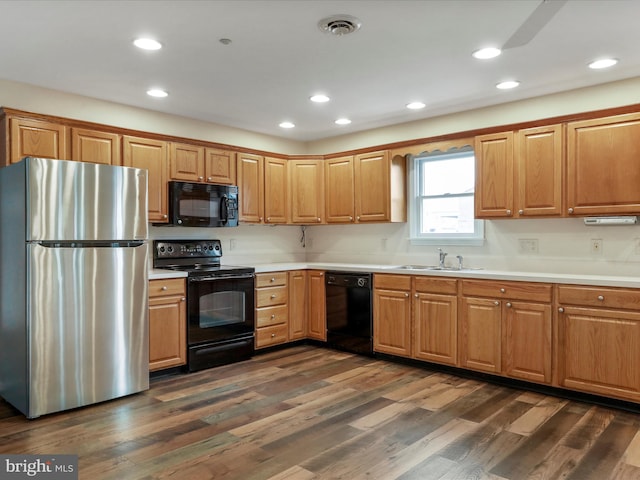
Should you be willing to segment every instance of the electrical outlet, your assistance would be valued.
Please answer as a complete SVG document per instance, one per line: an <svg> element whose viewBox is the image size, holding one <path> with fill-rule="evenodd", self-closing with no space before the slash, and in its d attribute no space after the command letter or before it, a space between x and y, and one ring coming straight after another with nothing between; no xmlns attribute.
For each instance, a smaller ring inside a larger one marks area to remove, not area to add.
<svg viewBox="0 0 640 480"><path fill-rule="evenodd" d="M230 239L230 243L229 248L230 250L234 250L236 247L236 239Z"/></svg>
<svg viewBox="0 0 640 480"><path fill-rule="evenodd" d="M603 240L601 239L591 239L591 253L595 255L600 255L602 254L603 244Z"/></svg>
<svg viewBox="0 0 640 480"><path fill-rule="evenodd" d="M538 239L518 239L519 245L519 253L524 254L538 254Z"/></svg>

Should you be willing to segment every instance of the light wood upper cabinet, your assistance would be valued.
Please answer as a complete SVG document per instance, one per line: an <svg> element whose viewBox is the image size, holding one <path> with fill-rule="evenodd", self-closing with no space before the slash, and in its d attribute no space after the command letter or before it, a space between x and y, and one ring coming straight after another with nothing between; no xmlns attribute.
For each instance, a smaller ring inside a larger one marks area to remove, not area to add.
<svg viewBox="0 0 640 480"><path fill-rule="evenodd" d="M307 334L308 338L325 341L327 337L326 316L326 302L325 271L311 270L306 273L308 273L308 320L308 330Z"/></svg>
<svg viewBox="0 0 640 480"><path fill-rule="evenodd" d="M26 156L56 159L69 159L67 132L66 127L55 123L38 120L30 120L19 118L9 118L10 132L10 159L9 163L16 163Z"/></svg>
<svg viewBox="0 0 640 480"><path fill-rule="evenodd" d="M117 134L85 129L71 128L71 151L70 160L111 165L121 165L121 136Z"/></svg>
<svg viewBox="0 0 640 480"><path fill-rule="evenodd" d="M562 202L563 180L563 128L561 124L520 130L516 134L516 153L515 174L517 190L515 204L517 211L517 216L559 216L563 214Z"/></svg>
<svg viewBox="0 0 640 480"><path fill-rule="evenodd" d="M249 223L262 223L264 216L264 157L258 155L243 153L237 154L237 169L239 200L239 221Z"/></svg>
<svg viewBox="0 0 640 480"><path fill-rule="evenodd" d="M296 224L318 224L324 222L324 205L325 201L324 180L324 164L322 160L288 160L288 188L290 203L290 222Z"/></svg>
<svg viewBox="0 0 640 480"><path fill-rule="evenodd" d="M287 191L288 187L287 180L287 161L283 159L264 157L264 223L271 224L286 224L288 219L288 214Z"/></svg>
<svg viewBox="0 0 640 480"><path fill-rule="evenodd" d="M634 113L584 121L570 122L567 126L567 179L566 204L568 214L579 215L620 214L640 214L640 113Z"/></svg>
<svg viewBox="0 0 640 480"><path fill-rule="evenodd" d="M390 220L390 196L389 151L357 155L354 158L355 202L356 222L381 222Z"/></svg>
<svg viewBox="0 0 640 480"><path fill-rule="evenodd" d="M476 173L475 216L479 218L516 218L540 216L550 217L562 215L563 161L563 127L559 124L548 126L477 136L475 140Z"/></svg>
<svg viewBox="0 0 640 480"><path fill-rule="evenodd" d="M218 184L235 185L237 180L236 169L236 156L235 152L212 148L205 148L204 171L205 181L209 183Z"/></svg>
<svg viewBox="0 0 640 480"><path fill-rule="evenodd" d="M326 160L325 163L325 180L326 192L325 196L326 214L326 219L328 223L352 223L355 219L355 190L354 177L353 156L348 156Z"/></svg>
<svg viewBox="0 0 640 480"><path fill-rule="evenodd" d="M204 181L204 147L178 143L170 143L170 150L169 158L170 170L170 179L173 180L189 182L200 182Z"/></svg>
<svg viewBox="0 0 640 480"><path fill-rule="evenodd" d="M513 136L513 132L504 132L500 133L476 136L474 149L476 164L475 209L476 218L509 217L513 216L514 200Z"/></svg>
<svg viewBox="0 0 640 480"><path fill-rule="evenodd" d="M148 169L148 198L149 222L162 223L168 221L167 189L168 149L167 143L163 141L127 136L123 136L123 166Z"/></svg>

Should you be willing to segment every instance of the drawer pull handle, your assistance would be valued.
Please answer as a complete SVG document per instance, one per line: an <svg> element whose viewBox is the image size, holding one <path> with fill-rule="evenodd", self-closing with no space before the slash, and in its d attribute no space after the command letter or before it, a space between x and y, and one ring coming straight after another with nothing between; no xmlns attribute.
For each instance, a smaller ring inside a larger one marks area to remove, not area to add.
<svg viewBox="0 0 640 480"><path fill-rule="evenodd" d="M564 313L564 309L563 307L559 307L558 310L559 313Z"/></svg>
<svg viewBox="0 0 640 480"><path fill-rule="evenodd" d="M604 302L604 296L600 295L597 298L597 300L602 302L603 300Z"/></svg>
<svg viewBox="0 0 640 480"><path fill-rule="evenodd" d="M275 338L276 334L274 333L272 333L271 336L271 338Z"/></svg>
<svg viewBox="0 0 640 480"><path fill-rule="evenodd" d="M502 293L506 293L506 289L504 288L500 288L500 292Z"/></svg>
<svg viewBox="0 0 640 480"><path fill-rule="evenodd" d="M273 299L277 298L276 297L275 293L274 295L273 293L270 298Z"/></svg>
<svg viewBox="0 0 640 480"><path fill-rule="evenodd" d="M275 282L275 278L273 276L270 280L270 282Z"/></svg>
<svg viewBox="0 0 640 480"><path fill-rule="evenodd" d="M161 290L164 291L168 290L168 287L167 286L163 286L162 285Z"/></svg>
<svg viewBox="0 0 640 480"><path fill-rule="evenodd" d="M272 319L275 319L276 317L275 313L274 315L273 313L271 316Z"/></svg>

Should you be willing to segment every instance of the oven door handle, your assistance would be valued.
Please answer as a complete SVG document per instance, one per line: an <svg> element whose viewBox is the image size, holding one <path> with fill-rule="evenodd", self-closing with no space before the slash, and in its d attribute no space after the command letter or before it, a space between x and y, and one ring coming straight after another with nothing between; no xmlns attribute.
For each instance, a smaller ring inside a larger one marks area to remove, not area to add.
<svg viewBox="0 0 640 480"><path fill-rule="evenodd" d="M239 274L241 275L217 276L199 276L189 277L188 280L190 282L217 281L221 280L248 279L253 278L255 274Z"/></svg>

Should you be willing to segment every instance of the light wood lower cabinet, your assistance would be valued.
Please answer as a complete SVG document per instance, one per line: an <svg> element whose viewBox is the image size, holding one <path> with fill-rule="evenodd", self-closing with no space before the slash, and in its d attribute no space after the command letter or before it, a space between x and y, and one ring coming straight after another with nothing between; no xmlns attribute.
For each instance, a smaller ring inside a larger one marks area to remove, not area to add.
<svg viewBox="0 0 640 480"><path fill-rule="evenodd" d="M186 288L184 278L175 279L151 280L149 284L149 371L155 371L185 365L187 344L186 337Z"/></svg>
<svg viewBox="0 0 640 480"><path fill-rule="evenodd" d="M325 341L327 337L326 326L326 306L325 271L311 270L307 272L308 274L308 326L307 337L313 339Z"/></svg>
<svg viewBox="0 0 640 480"><path fill-rule="evenodd" d="M567 286L558 286L558 381L562 387L634 401L640 401L640 294L634 289Z"/></svg>
<svg viewBox="0 0 640 480"><path fill-rule="evenodd" d="M255 302L256 308L255 345L257 349L288 342L289 315L288 308L288 291L287 272L257 273L255 283Z"/></svg>
<svg viewBox="0 0 640 480"><path fill-rule="evenodd" d="M411 301L411 276L397 275L375 274L374 279L373 310L373 341L374 351L384 353L406 357L410 357L412 352L411 348L412 332Z"/></svg>
<svg viewBox="0 0 640 480"><path fill-rule="evenodd" d="M305 338L307 334L308 305L307 296L307 272L302 270L288 272L289 304L289 317L288 340L291 341Z"/></svg>

